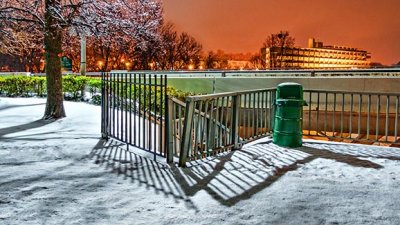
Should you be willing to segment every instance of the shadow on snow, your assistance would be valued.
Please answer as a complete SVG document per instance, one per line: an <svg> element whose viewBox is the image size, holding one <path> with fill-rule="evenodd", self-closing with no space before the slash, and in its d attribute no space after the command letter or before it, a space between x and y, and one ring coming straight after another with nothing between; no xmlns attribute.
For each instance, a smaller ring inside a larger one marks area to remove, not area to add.
<svg viewBox="0 0 400 225"><path fill-rule="evenodd" d="M292 149L283 148L269 142L260 143L249 146L244 146L242 150L234 151L189 164L187 168L180 168L173 165L166 165L141 156L125 149L126 145L114 140L105 141L101 140L91 152L89 158L93 159L96 163L123 177L152 189L158 194L163 194L167 196L172 196L177 200L184 200L189 208L196 209L189 198L200 191L205 191L216 200L226 206L232 206L241 201L249 198L272 184L288 172L293 171L305 164L320 158L332 160L355 167L375 169L383 168L381 165L359 157L369 157L396 160L400 160L400 153L396 151L391 151L383 148L375 151L361 145L354 145L310 143L305 142L303 147Z"/></svg>

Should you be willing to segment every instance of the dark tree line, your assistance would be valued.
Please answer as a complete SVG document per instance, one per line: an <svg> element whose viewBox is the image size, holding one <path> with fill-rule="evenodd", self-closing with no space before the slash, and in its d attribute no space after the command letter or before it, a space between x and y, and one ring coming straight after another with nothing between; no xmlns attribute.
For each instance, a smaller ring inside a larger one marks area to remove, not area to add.
<svg viewBox="0 0 400 225"><path fill-rule="evenodd" d="M178 33L172 23L160 23L155 30L154 35L140 36L140 39L132 37L121 31L114 32L113 34L105 34L98 36L87 37L87 71L98 71L103 70L107 71L121 69L126 70L164 70L187 69L191 66L198 69L202 56L202 45L186 32ZM28 43L33 43L29 48L23 47L13 49L3 50L0 58L4 58L3 65L12 65L8 69L13 71L44 72L43 63L43 38L32 38ZM63 31L62 46L62 55L66 56L72 60L73 72L78 72L80 68L80 37ZM27 42L24 40L20 40L21 45Z"/></svg>

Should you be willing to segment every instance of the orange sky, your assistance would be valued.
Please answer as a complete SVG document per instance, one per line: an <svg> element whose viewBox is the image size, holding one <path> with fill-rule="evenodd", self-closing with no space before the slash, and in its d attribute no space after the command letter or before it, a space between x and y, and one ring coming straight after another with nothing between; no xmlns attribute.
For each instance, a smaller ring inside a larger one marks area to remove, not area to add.
<svg viewBox="0 0 400 225"><path fill-rule="evenodd" d="M308 37L315 37L328 45L337 45L355 47L371 52L372 61L384 63L389 65L400 61L400 0L164 0L164 9L167 21L174 22L178 30L188 32L203 44L204 50L214 50L221 49L227 52L238 53L257 52L266 36L272 33L276 33L282 30L288 30L296 40L296 46L306 47Z"/></svg>

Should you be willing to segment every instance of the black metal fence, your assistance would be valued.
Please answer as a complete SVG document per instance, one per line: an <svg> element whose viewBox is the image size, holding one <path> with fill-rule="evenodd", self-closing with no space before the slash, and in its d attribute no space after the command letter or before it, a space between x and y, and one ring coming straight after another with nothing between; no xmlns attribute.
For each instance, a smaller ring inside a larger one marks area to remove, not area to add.
<svg viewBox="0 0 400 225"><path fill-rule="evenodd" d="M309 106L304 106L303 123L303 134L307 136L315 136L326 137L331 140L345 141L369 144L380 143L399 144L399 121L400 119L399 114L400 108L399 104L400 98L400 93L379 93L357 92L332 91L318 90L306 90L304 94L305 99Z"/></svg>
<svg viewBox="0 0 400 225"><path fill-rule="evenodd" d="M199 159L236 148L243 144L254 140L258 138L267 136L273 133L274 119L274 105L276 88L256 90L187 97L186 102L181 102L175 99L170 100L170 113L172 117L170 121L170 144L169 148L179 159L179 165L184 166L187 161ZM303 107L303 136L308 137L315 137L319 139L368 144L386 144L396 146L400 145L399 133L400 129L400 93L374 93L315 90L304 90L304 98L308 105Z"/></svg>
<svg viewBox="0 0 400 225"><path fill-rule="evenodd" d="M112 137L127 144L147 151L159 156L166 157L168 162L174 162L174 157L179 160L179 165L184 166L187 161L200 159L233 149L239 148L243 144L272 134L274 123L274 105L276 89L265 89L187 97L185 102L167 96L167 75L141 73L102 73L102 134L104 138ZM330 140L369 144L381 144L400 145L400 93L378 93L312 90L304 90L304 98L308 105L303 107L303 136L323 138Z"/></svg>
<svg viewBox="0 0 400 225"><path fill-rule="evenodd" d="M155 155L166 157L167 135L166 136L168 119L167 84L167 79L165 75L161 75L141 73L102 73L102 125L101 129L103 138L111 137L130 145L134 146L152 153Z"/></svg>
<svg viewBox="0 0 400 225"><path fill-rule="evenodd" d="M273 103L275 96L275 89L261 89L256 90L187 97L185 103L179 101L175 99L171 99L169 104L170 108L170 125L169 136L170 144L169 148L179 159L179 165L184 166L187 161L199 159L233 149L237 149L243 144L265 136L269 135L272 130L273 118Z"/></svg>

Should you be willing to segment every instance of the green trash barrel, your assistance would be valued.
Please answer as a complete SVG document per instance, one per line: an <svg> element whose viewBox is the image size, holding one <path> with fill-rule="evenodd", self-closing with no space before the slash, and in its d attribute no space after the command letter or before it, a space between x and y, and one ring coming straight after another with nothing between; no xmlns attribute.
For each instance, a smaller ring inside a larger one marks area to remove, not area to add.
<svg viewBox="0 0 400 225"><path fill-rule="evenodd" d="M275 103L275 118L274 122L273 143L283 147L300 147L302 144L302 128L303 106L305 105L305 101L303 99L303 88L300 84L294 83L282 83L277 86L276 98Z"/></svg>

